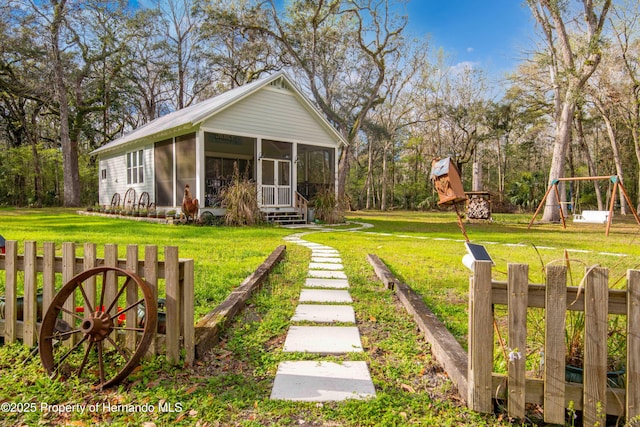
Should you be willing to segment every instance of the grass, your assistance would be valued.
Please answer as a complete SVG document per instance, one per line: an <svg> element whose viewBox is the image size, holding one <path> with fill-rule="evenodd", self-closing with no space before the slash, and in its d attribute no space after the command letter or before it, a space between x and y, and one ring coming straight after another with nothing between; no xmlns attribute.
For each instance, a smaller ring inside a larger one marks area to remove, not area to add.
<svg viewBox="0 0 640 427"><path fill-rule="evenodd" d="M269 397L278 362L304 356L284 354L281 347L304 280L311 252L305 248L289 244L285 258L233 325L226 331L220 343L192 367L169 366L161 357L145 362L119 388L99 393L80 381L63 383L47 379L36 357L28 360L29 350L19 345L0 346L0 402L64 404L122 405L152 405L154 412L109 411L56 413L40 411L2 414L0 425L131 425L151 422L160 425L310 426L511 425L498 417L478 415L463 408L445 374L434 360L410 317L398 306L391 292L382 288L365 259L368 252L378 254L394 273L424 296L428 304L463 343L466 339L468 272L462 265L462 236L451 213L380 213L353 212L348 219L373 224L375 228L353 231L340 227L331 232L314 232L303 238L339 249L351 286L351 292L365 352L354 357L368 362L377 392L375 400L320 404L271 401ZM194 258L196 267L196 311L198 316L212 308L265 259L291 230L265 226L253 228L166 226L107 218L78 216L71 211L15 210L0 210L5 238L20 240L87 242L129 244L179 245L181 257ZM610 268L612 278L636 266L640 252L637 239L638 227L628 223L614 223L610 237L604 237L604 226L568 224L566 232L559 225L537 225L527 231L528 216L496 216L496 223L466 225L472 242L497 242L486 246L496 262L497 275L505 271L507 262L530 262L531 281L542 281L542 265L563 257L563 249L585 249L593 252L572 254L587 265L598 263ZM630 256L618 257L600 252L621 252ZM556 248L535 250L533 245ZM334 360L347 360L337 355Z"/></svg>
<svg viewBox="0 0 640 427"><path fill-rule="evenodd" d="M0 232L6 239L19 241L19 247L25 240L35 240L40 248L45 241L56 242L59 250L61 242L74 242L78 244L77 253L81 255L83 242L97 243L98 257L102 256L104 244L119 244L119 257L124 258L127 244L140 244L140 258L144 258L143 245L157 245L162 258L164 246L179 246L179 257L195 259L195 297L196 317L201 317L226 298L231 290L256 269L277 246L283 244L282 237L292 232L269 226L255 228L241 227L222 227L174 226L98 216L79 216L73 210L47 209L33 210L1 209L0 216L2 223ZM0 295L4 293L4 275L0 275Z"/></svg>

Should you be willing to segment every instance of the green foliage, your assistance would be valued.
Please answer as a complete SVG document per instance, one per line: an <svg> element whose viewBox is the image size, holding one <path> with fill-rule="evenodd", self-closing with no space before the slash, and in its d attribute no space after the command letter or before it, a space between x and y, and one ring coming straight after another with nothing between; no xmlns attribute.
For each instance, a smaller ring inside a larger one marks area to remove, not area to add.
<svg viewBox="0 0 640 427"><path fill-rule="evenodd" d="M508 192L508 198L512 204L526 211L532 211L538 206L544 194L546 178L540 170L535 172L524 172L520 174L519 178L511 183Z"/></svg>
<svg viewBox="0 0 640 427"><path fill-rule="evenodd" d="M38 164L41 174L39 178L42 186L40 190L41 199L38 200L35 184L37 178L32 146L22 146L0 150L0 164L4 173L0 173L0 205L21 206L54 206L59 204L63 189L62 162L62 156L60 150L48 148L41 144L36 147L38 154ZM84 205L91 205L94 201L88 199Z"/></svg>

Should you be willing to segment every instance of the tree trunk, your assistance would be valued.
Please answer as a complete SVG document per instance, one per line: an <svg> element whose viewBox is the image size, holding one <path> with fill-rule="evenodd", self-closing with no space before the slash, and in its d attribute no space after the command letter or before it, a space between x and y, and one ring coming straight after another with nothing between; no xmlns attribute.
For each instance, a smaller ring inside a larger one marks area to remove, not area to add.
<svg viewBox="0 0 640 427"><path fill-rule="evenodd" d="M472 174L472 191L482 191L483 187L482 165L480 161L476 152L474 153L474 157L472 169L473 169Z"/></svg>
<svg viewBox="0 0 640 427"><path fill-rule="evenodd" d="M345 209L348 208L348 201L346 197L346 183L349 172L350 166L350 145L344 145L340 154L338 176L338 194L339 202ZM348 141L349 144L353 141Z"/></svg>
<svg viewBox="0 0 640 427"><path fill-rule="evenodd" d="M373 196L373 191L372 193L373 185L373 145L371 141L369 141L368 148L368 156L367 171L367 175L365 183L366 189L366 196L365 209L371 209L371 200Z"/></svg>
<svg viewBox="0 0 640 427"><path fill-rule="evenodd" d="M637 163L640 170L640 136L637 127L632 128L632 133L634 141L634 145ZM640 174L638 174L638 182L637 201L636 212L640 211Z"/></svg>
<svg viewBox="0 0 640 427"><path fill-rule="evenodd" d="M616 134L610 119L604 106L599 99L595 98L595 103L605 123L608 137L611 145L614 163L616 168L616 172L620 180L620 182L624 187L624 181L622 164L619 151ZM627 203L622 188L619 189L620 209L621 215L627 215ZM615 195L611 196L615 198Z"/></svg>
<svg viewBox="0 0 640 427"><path fill-rule="evenodd" d="M548 186L554 185L556 178L564 178L564 171L566 160L567 149L571 138L571 123L575 106L572 93L568 93L565 97L557 126L556 137L555 141L551 166L549 176ZM558 222L560 219L559 209L560 203L566 200L557 200L555 192L551 191L547 197L542 220L544 222ZM566 198L565 193L560 193L561 199Z"/></svg>
<svg viewBox="0 0 640 427"><path fill-rule="evenodd" d="M381 198L380 211L387 211L387 149L388 145L384 143L382 162L382 166L381 189L381 195L380 200Z"/></svg>
<svg viewBox="0 0 640 427"><path fill-rule="evenodd" d="M66 0L62 0L54 6L54 15L51 26L52 48L52 59L54 75L54 83L57 101L59 105L60 125L60 142L62 150L63 162L64 206L69 207L76 207L80 206L80 186L77 145L77 141L71 141L69 127L69 120L70 116L68 99L67 94L67 88L64 77L64 69L61 56L60 47L60 34L64 19Z"/></svg>

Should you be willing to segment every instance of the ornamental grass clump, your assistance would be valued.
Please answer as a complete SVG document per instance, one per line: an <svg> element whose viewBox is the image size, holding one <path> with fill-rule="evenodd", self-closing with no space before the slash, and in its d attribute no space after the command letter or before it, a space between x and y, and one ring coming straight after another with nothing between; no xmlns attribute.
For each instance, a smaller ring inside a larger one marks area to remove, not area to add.
<svg viewBox="0 0 640 427"><path fill-rule="evenodd" d="M234 173L231 185L222 191L222 205L226 208L225 221L225 225L255 225L262 223L262 214L258 205L258 200L256 187L255 183L246 178L241 177L239 172L237 163L234 162Z"/></svg>
<svg viewBox="0 0 640 427"><path fill-rule="evenodd" d="M315 218L320 221L330 224L344 222L343 213L339 207L338 201L334 189L330 188L323 188L314 196L313 203L315 211Z"/></svg>

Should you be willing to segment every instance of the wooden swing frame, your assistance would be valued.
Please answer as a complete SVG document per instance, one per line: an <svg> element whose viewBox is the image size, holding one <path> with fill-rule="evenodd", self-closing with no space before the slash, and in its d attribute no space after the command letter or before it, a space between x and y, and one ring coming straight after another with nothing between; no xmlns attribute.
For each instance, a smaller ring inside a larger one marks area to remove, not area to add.
<svg viewBox="0 0 640 427"><path fill-rule="evenodd" d="M557 178L552 181L529 223L528 228L529 230L540 211L552 189L553 189L557 199L560 216L564 229L566 229L566 222L560 201L560 196L558 188L558 184L561 182L574 181L586 181L609 180L614 184L607 219L605 235L608 236L612 220L614 207L617 194L619 188L628 204L635 219L638 225L640 225L640 219L620 179L617 175L611 176L578 177L562 178Z"/></svg>

